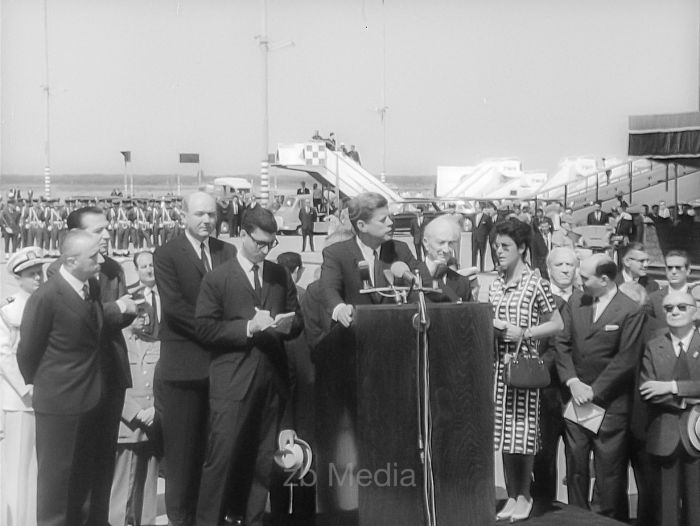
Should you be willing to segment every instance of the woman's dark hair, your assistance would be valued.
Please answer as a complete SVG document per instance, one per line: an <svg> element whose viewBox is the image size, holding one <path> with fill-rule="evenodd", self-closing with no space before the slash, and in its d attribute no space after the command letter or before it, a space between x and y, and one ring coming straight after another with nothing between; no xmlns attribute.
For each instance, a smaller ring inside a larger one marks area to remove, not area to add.
<svg viewBox="0 0 700 526"><path fill-rule="evenodd" d="M498 235L510 237L518 248L525 246L525 251L523 254L523 260L530 248L532 231L531 226L515 218L510 218L507 220L496 224L495 229L496 235Z"/></svg>

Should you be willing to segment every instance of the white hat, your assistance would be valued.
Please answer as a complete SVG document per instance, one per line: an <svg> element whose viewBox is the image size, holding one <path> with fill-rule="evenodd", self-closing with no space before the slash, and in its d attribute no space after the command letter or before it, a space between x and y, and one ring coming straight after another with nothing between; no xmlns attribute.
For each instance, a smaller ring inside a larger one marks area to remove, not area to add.
<svg viewBox="0 0 700 526"><path fill-rule="evenodd" d="M7 268L9 272L18 275L24 270L33 266L43 264L49 260L43 258L43 249L34 246L21 249L11 256L7 263Z"/></svg>

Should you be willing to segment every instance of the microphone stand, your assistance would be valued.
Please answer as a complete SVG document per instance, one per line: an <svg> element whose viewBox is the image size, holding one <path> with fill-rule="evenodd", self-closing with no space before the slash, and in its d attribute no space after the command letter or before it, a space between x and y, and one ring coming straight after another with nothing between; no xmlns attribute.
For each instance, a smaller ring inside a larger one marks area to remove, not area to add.
<svg viewBox="0 0 700 526"><path fill-rule="evenodd" d="M411 289L418 292L418 312L412 317L413 326L416 331L416 349L417 369L416 382L418 430L418 448L421 461L424 466L423 473L423 497L425 512L426 526L436 526L435 488L432 461L432 418L430 404L430 380L428 338L428 330L430 326L430 320L425 300L425 292L435 290L424 288L419 270L415 269L415 277Z"/></svg>

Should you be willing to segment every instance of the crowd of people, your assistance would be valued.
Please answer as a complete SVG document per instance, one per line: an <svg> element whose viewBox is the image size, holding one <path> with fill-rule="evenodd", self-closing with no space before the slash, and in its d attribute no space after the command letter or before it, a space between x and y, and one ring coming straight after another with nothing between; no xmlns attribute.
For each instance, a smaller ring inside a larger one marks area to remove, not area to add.
<svg viewBox="0 0 700 526"><path fill-rule="evenodd" d="M184 231L185 224L181 198L177 196L165 196L159 199L122 197L114 193L109 197L97 199L67 197L63 200L56 198L10 196L0 203L0 233L4 240L5 261L21 248L34 247L41 249L48 256L57 257L63 240L68 230L67 218L72 211L87 206L98 206L103 210L108 221L107 228L110 235L110 252L117 256L132 256L135 252L164 245ZM217 219L215 229L217 237L221 234L223 223L232 237L239 234L242 212L258 205L256 195L234 193L217 198Z"/></svg>
<svg viewBox="0 0 700 526"><path fill-rule="evenodd" d="M165 477L165 507L170 525L261 525L269 493L273 517L283 524L292 514L312 517L317 506L333 498L321 469L315 488L290 487L277 463L289 469L282 452L309 442L322 461L338 449L314 431L314 411L335 411L322 396L313 402L313 365L331 349L354 347L355 307L389 301L376 294L360 294L364 286L389 286L387 270L400 260L437 291L425 294L429 302L478 302L478 282L473 269L460 269L454 251L464 227L449 213L427 221L419 219L412 237L418 258L407 244L392 238L392 222L386 199L368 192L345 202L325 243L322 266L305 292L296 284L304 269L299 253L283 253L273 263L267 256L278 244L276 218L260 205L249 206L231 232L240 236L239 248L216 237L225 204L203 191L182 199L179 233L156 244L154 251L146 242L132 257L139 283L127 284L123 267L109 255L120 252L112 237L110 202L88 203L67 213L60 257L46 260L41 247L32 244L17 250L6 264L21 289L0 306L0 511L4 525L154 524L156 512L156 480ZM678 249L665 253L667 287L647 277L649 255L636 240L625 246L617 265L607 254L593 254L581 260L571 246L553 246L545 257L546 275L535 265L534 221L550 223L536 214L530 223L510 214L479 232L488 212L479 210L473 218L480 260L489 241L499 272L487 295L493 310L494 449L502 454L508 499L496 518L511 521L528 519L536 502L545 510L555 500L557 485L565 476L569 503L621 520L628 520L627 469L631 462L638 490L637 524L692 524L700 520L700 438L688 425L700 396L700 369L693 363L700 354L696 304L688 254ZM506 372L509 362L521 354L541 359L552 380L547 387L513 387ZM564 413L568 403L574 413L598 406L605 413L595 432ZM565 445L566 473L557 473L556 450L560 437ZM367 277L358 273L357 261L366 261Z"/></svg>
<svg viewBox="0 0 700 526"><path fill-rule="evenodd" d="M331 131L328 138L324 138L320 135L319 130L316 130L312 137L312 140L323 142L328 149L332 151L339 151L359 165L361 165L360 156L354 144L351 144L349 150L342 141L339 145L334 132Z"/></svg>

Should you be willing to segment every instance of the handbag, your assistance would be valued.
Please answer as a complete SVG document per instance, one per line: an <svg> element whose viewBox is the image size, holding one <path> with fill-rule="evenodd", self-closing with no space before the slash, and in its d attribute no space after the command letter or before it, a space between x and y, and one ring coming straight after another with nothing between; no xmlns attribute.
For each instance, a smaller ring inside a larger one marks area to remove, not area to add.
<svg viewBox="0 0 700 526"><path fill-rule="evenodd" d="M516 351L508 363L505 364L504 377L506 385L521 389L528 389L543 388L549 385L551 381L550 373L541 358L520 352L522 341L522 336L517 343Z"/></svg>

